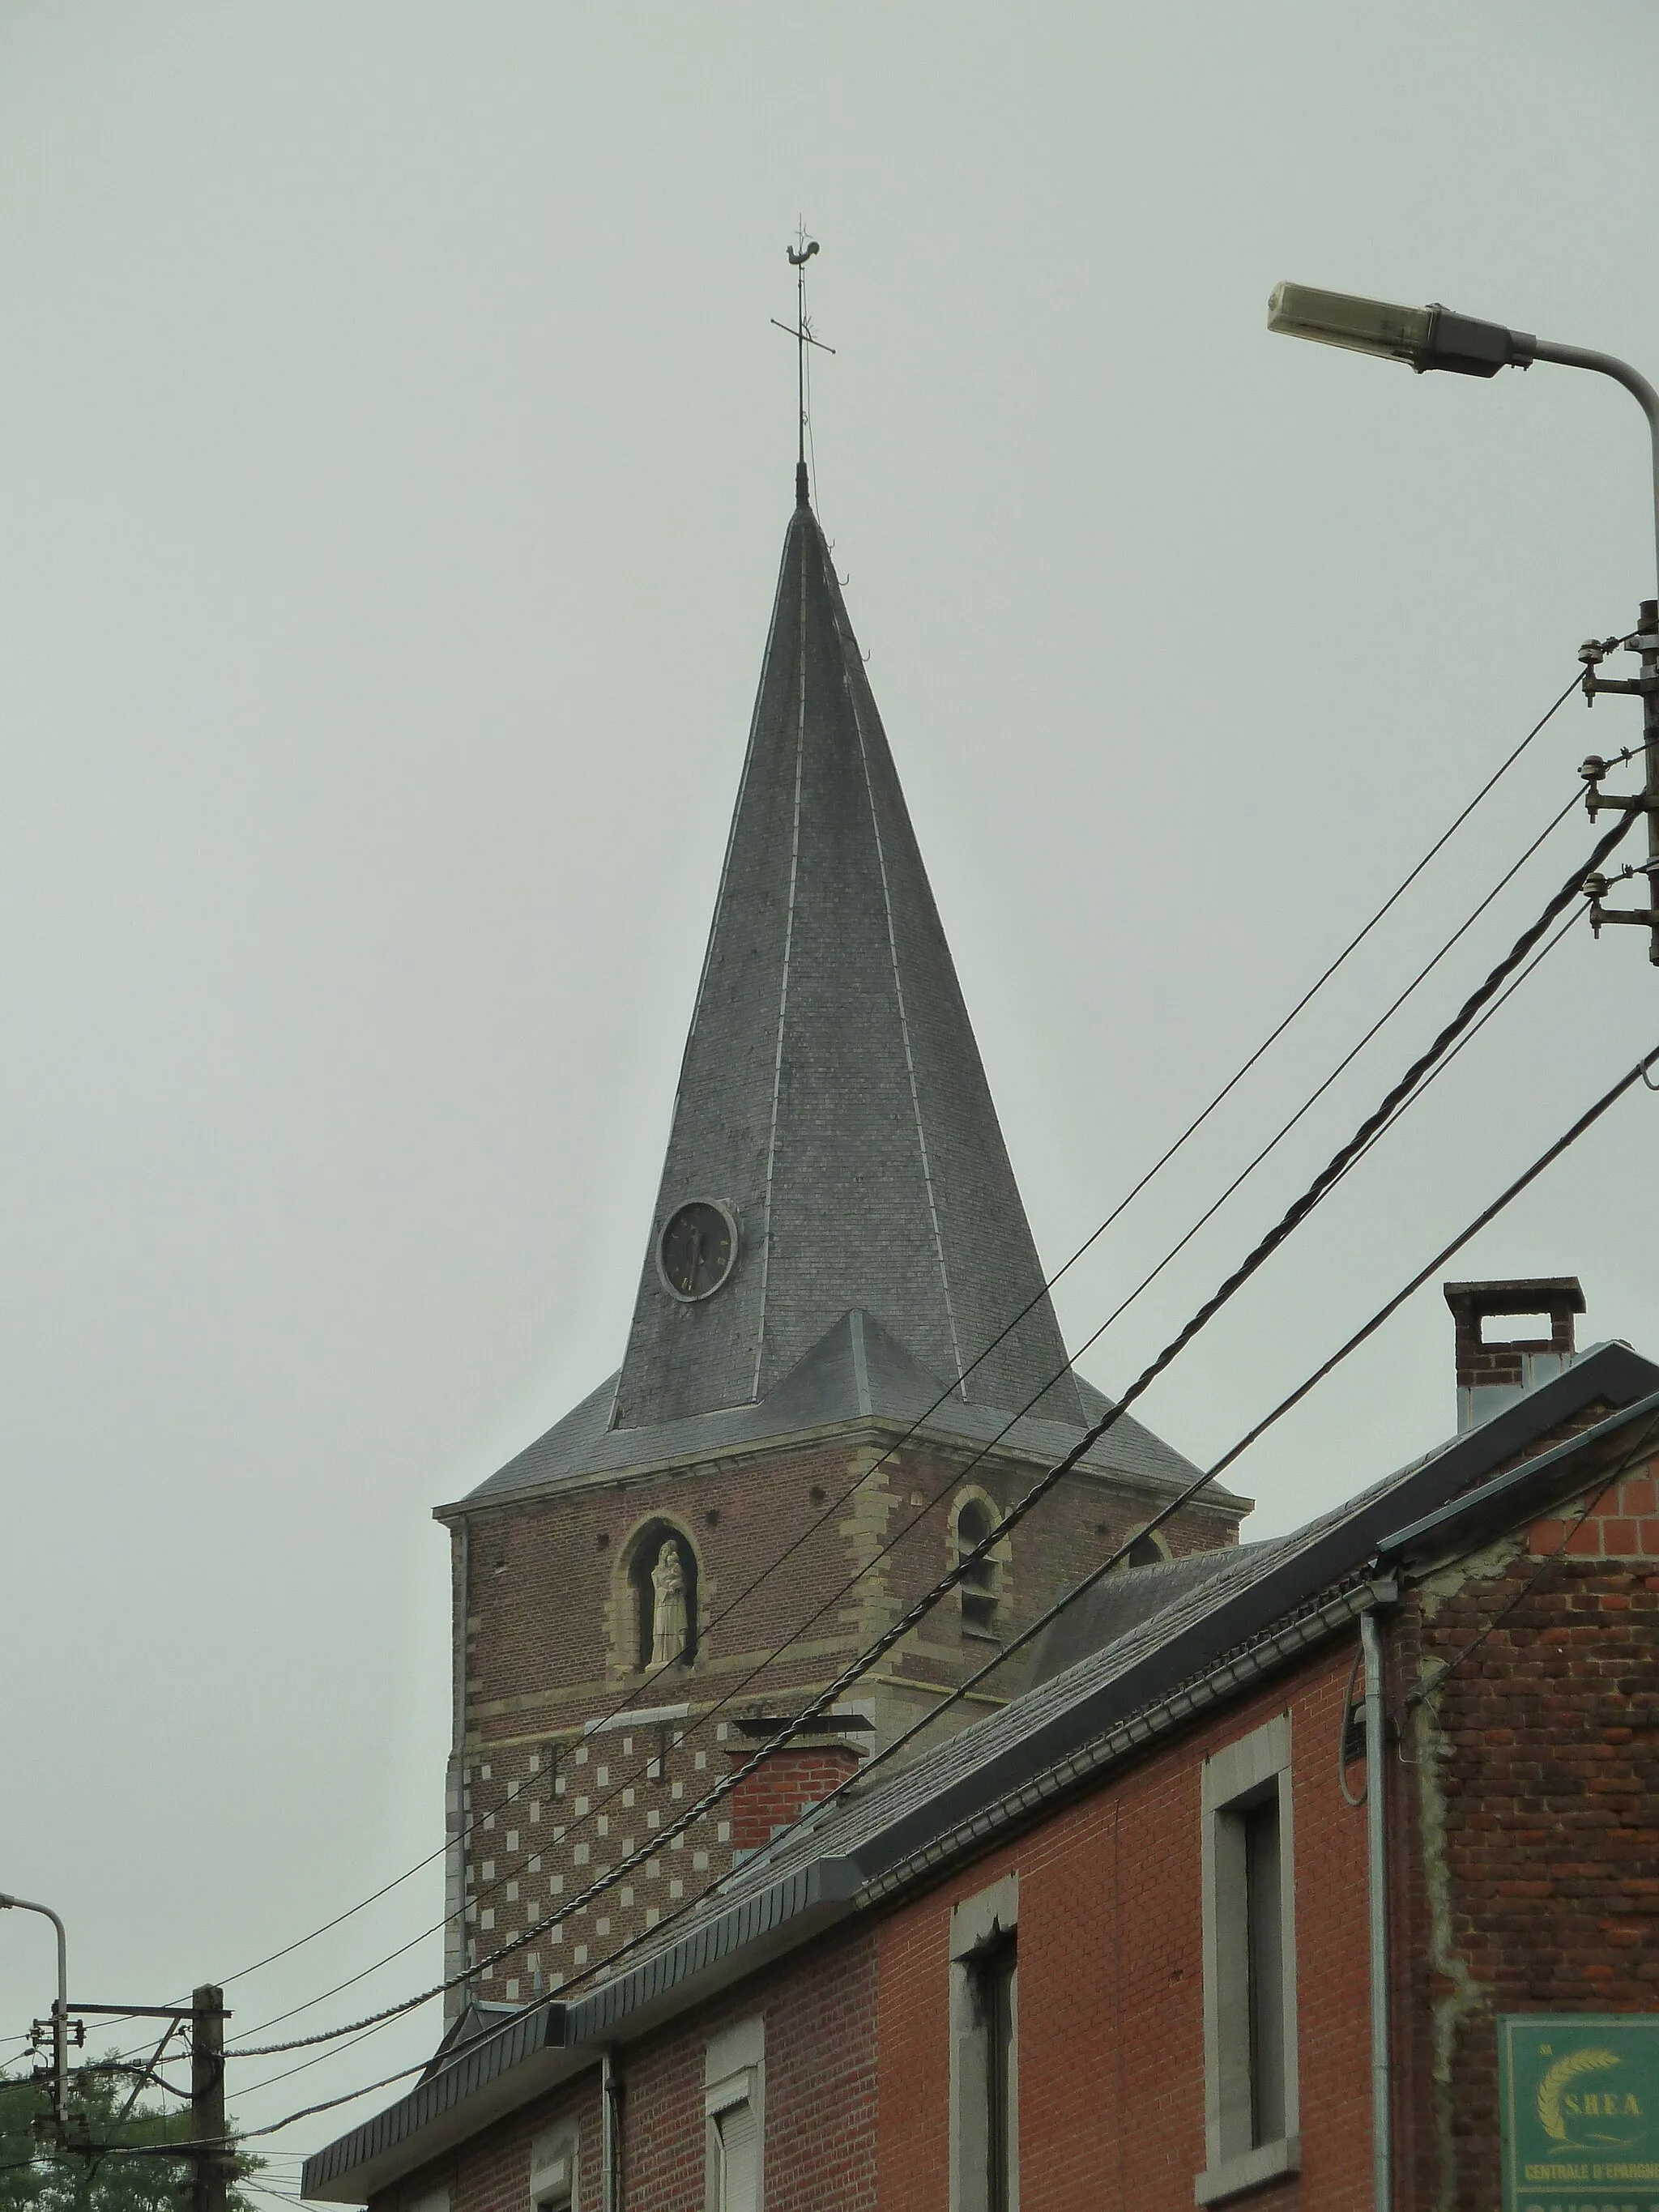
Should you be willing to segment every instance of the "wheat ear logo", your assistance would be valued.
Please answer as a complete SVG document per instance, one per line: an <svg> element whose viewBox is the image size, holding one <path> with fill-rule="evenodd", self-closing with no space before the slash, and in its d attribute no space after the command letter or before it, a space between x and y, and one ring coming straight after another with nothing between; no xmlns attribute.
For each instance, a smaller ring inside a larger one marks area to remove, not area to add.
<svg viewBox="0 0 1659 2212"><path fill-rule="evenodd" d="M1539 2119L1546 2133L1555 2141L1565 2142L1568 2140L1567 2120L1563 2110L1563 2099L1578 2077L1619 2065L1617 2054L1601 2048L1589 2048L1571 2053L1553 2063L1539 2083L1536 2100ZM1577 2094L1568 2094L1567 2111L1576 2116L1582 2101Z"/></svg>

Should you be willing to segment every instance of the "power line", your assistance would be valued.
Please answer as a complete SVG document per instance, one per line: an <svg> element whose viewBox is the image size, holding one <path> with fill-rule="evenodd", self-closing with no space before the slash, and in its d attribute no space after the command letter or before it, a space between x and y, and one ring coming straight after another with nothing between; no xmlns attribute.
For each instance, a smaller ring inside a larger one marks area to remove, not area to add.
<svg viewBox="0 0 1659 2212"><path fill-rule="evenodd" d="M1472 1010L1479 1006L1495 1012L1497 1006L1490 1003L1493 999L1498 984L1513 975L1516 984L1525 977L1515 975L1515 971L1526 954L1535 945L1550 921L1559 915L1564 906L1578 894L1583 875L1579 872L1574 875L1550 902L1540 921L1523 935L1504 962L1500 963L1462 1011L1423 1060L1419 1063L1415 1075L1407 1078L1405 1089L1391 1095L1392 1102L1380 1110L1381 1119L1374 1117L1362 1142L1344 1156L1339 1156L1340 1164L1331 1176L1330 1180L1306 1206L1305 1211L1310 1212L1328 1189L1340 1181L1377 1139L1395 1116L1399 1107L1415 1088L1424 1071L1452 1056L1446 1048L1446 1039L1457 1037L1461 1034L1473 1034L1474 1030L1484 1024L1485 1013L1479 1023L1472 1021ZM825 1598L805 1620L798 1624L787 1638L737 1682L729 1687L708 1711L699 1717L694 1727L704 1727L715 1713L732 1702L751 1682L774 1663L792 1644L828 1611L838 1605L856 1583L909 1534L920 1522L941 1501L936 1497L907 1522L836 1590ZM1347 1056L1333 1075L1322 1084L1313 1095L1316 1099L1352 1059L1354 1055L1420 983L1485 909L1514 876L1576 802L1576 799L1558 812L1527 848L1521 857L1506 872L1492 891L1480 902L1473 913L1441 949L1424 967L1410 986L1396 998L1392 1006ZM1079 1356L1090 1347L1163 1270L1198 1231L1208 1220L1249 1173L1254 1170L1308 1109L1305 1103L1285 1125L1221 1196L1164 1257L1079 1347ZM343 2036L356 2034L400 2015L404 2010L410 2008L415 2002L426 2001L426 1999L399 2001L376 2012L334 2029L317 2032L309 2035L287 2039L278 2044L246 2047L232 2054L236 2056L275 2055L289 2050L309 2047L319 2043L338 2040ZM425 1929L397 1949L316 1996L292 2008L289 2014L280 2014L262 2025L262 2028L277 2024L281 2020L308 2008L360 1981L400 1956L447 1924L448 1915L445 1919ZM981 1448L964 1466L953 1471L952 1482L957 1483L982 1461L988 1450L1006 1436L1018 1420L1036 1403L1042 1394L1039 1392L1019 1413L1012 1416L991 1444ZM1620 823L1606 835L1586 865L1585 872L1595 866L1628 830L1632 817L1621 817ZM641 1858L653 1856L670 1835L678 1831L672 1826L669 1830L658 1832L642 1850L623 1863L629 1867ZM1076 1450L1079 1456L1122 1412L1130 1400L1127 1398L1120 1401L1103 1425L1098 1426ZM626 1784L620 1781L614 1790L591 1807L583 1819L595 1818L601 1810L613 1803ZM549 1916L537 1925L543 1927L552 1925L578 1911L581 1899L574 1899L557 1913ZM529 1933L509 1945L501 1947L488 1955L491 1959L509 1954L531 1940ZM440 1987L447 1987L472 1978L480 1971L479 1962L476 1963ZM479 1897L489 1895L513 1877L504 1872L495 1883L478 1893ZM1000 1540L1003 1530L994 1530L985 1542L987 1547ZM869 1474L874 1472L873 1467L860 1477L860 1483L854 1486L854 1490L869 1479ZM1238 1284L1236 1280L1231 1287L1225 1289L1222 1301L1231 1296ZM774 1737L765 1748L771 1751L778 1747L779 1739ZM582 1899L599 1893L599 1889L592 1888L582 1893ZM636 1686L629 1695L635 1698L641 1694L641 1687ZM976 1553L968 1556L968 1565L980 1554ZM1066 1466L1076 1464L1074 1457L1066 1462ZM740 1772L746 1774L750 1769L746 1766ZM1544 951L1553 949L1553 942ZM257 2029L248 2033L256 2033L263 2031Z"/></svg>
<svg viewBox="0 0 1659 2212"><path fill-rule="evenodd" d="M631 1866L651 1856L726 1796L778 1747L799 1733L929 1613L1122 1416L1307 1218L1352 1159L1523 963L1569 902L1580 896L1583 879L1628 832L1632 817L1625 817L1598 842L1585 866L1571 875L1455 1015L1271 1229L1145 1368L1115 1405L1005 1513L1001 1521L807 1703L786 1729L653 1838L651 1844L621 1861L563 1908L445 1984L464 1981L614 1885ZM1150 1525L1156 1526L1215 1477L1212 1470L1167 1504ZM1591 1121L1645 1072L1641 1061L1589 1117ZM1230 1464L1266 1425L1260 1425L1217 1466ZM1551 1151L1537 1170L1581 1133L1586 1120Z"/></svg>
<svg viewBox="0 0 1659 2212"><path fill-rule="evenodd" d="M1573 1145L1659 1060L1657 1047L1610 1086L1574 1123L1319 1366L1238 1440L1176 1500L1170 1501L1108 1559L1097 1565L921 1719L864 1763L852 1780L862 1780L1036 1635L1127 1557L1133 1544L1149 1535L1193 1496L1218 1477L1368 1340L1413 1295ZM809 1809L815 1815L847 1790L845 1781Z"/></svg>
<svg viewBox="0 0 1659 2212"><path fill-rule="evenodd" d="M1235 1461L1384 1324L1398 1309L1593 1127L1659 1060L1657 1046L1604 1091L1577 1120L1310 1375L1190 1486L1180 1499L1169 1501L1133 1538L1127 1540L933 1709L860 1767L859 1771L778 1832L784 1835L821 1820L827 1808L851 1788L863 1790L874 1769L893 1757L944 1711L1048 1627L1070 1605L1127 1558L1132 1544L1152 1532ZM590 1983L642 1942L655 1940L704 1900L696 1898L649 1930L629 1939L574 1979ZM412 2066L350 2094L307 2108L264 2132L274 2132L300 2118L341 2105L422 2069ZM1568 1536L1475 1643L1483 1640L1531 1589L1564 1548ZM1656 1422L1625 1462L1621 1474L1643 1455L1659 1425ZM1453 1661L1431 1688L1431 1694L1459 1661ZM1595 1494L1604 1496L1615 1474Z"/></svg>
<svg viewBox="0 0 1659 2212"><path fill-rule="evenodd" d="M348 2027L297 2040L289 2047L327 2040L413 2009L444 1991L472 1980L486 1967L522 1948L544 1929L562 1923L723 1802L775 1750L798 1735L928 1615L1124 1414L1305 1220L1346 1169L1528 958L1568 904L1581 895L1583 880L1629 832L1635 817L1625 814L1599 841L1584 865L1570 876L1503 957L1300 1195L1100 1419L1007 1510L1001 1519L925 1593L848 1663L778 1734L649 1840L598 1876L583 1891L501 1946L428 1990ZM1154 1528L1195 1495L1336 1364L1334 1359L1211 1470L1168 1503L1147 1526ZM1591 1115L1546 1156L1536 1173L1645 1071L1645 1060L1637 1066Z"/></svg>
<svg viewBox="0 0 1659 2212"><path fill-rule="evenodd" d="M1413 866L1267 1035L1084 1242L1078 1246L1036 1295L945 1388L938 1397L860 1478L860 1485L917 1431L1050 1292L1200 1129L1369 937L1510 770L1581 684L1577 673L1497 767ZM304 1935L222 1979L225 1984L245 1978L327 1934L444 1856L457 1839L452 1838L374 1892ZM846 1503L851 1490L836 1499L710 1624L711 1627L736 1610ZM665 1669L659 1669L628 1692L629 1701L642 1694ZM474 1826L470 1820L460 1832L459 1841L467 1840Z"/></svg>

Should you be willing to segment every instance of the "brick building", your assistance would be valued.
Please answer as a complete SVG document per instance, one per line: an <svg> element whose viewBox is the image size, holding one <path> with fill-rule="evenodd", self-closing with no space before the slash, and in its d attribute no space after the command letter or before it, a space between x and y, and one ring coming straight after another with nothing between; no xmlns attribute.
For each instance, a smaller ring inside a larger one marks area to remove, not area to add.
<svg viewBox="0 0 1659 2212"><path fill-rule="evenodd" d="M1000 1519L1010 1501L1097 1421L1106 1401L1071 1370L892 760L825 542L799 474L740 783L623 1364L561 1422L439 1517L453 1539L454 1731L447 1785L451 2012L552 1992L728 1873L746 1841L921 1718L1195 1474L1186 1459L1127 1417L1088 1453L1018 1538L999 1546L951 1605L905 1641L745 1796L651 1854L651 1837L780 1724ZM1246 1501L1216 1487L1164 1525L1154 1551L1177 1554L1233 1544ZM948 1726L995 1706L1019 1686L1011 1676L949 1710ZM602 1870L639 1861L593 1907L562 1911Z"/></svg>
<svg viewBox="0 0 1659 2212"><path fill-rule="evenodd" d="M623 1956L510 2011L472 2007L413 2091L307 2161L305 2195L391 2212L987 2211L1100 2205L1148 2212L1221 2202L1314 2209L1651 2205L1659 2195L1659 2105L1647 2039L1659 1983L1659 1800L1653 1749L1659 1721L1659 1368L1617 1343L1574 1350L1575 1283L1448 1286L1459 1325L1459 1431L1449 1442L1288 1536L1117 1570L1058 1613L1018 1696L782 1828ZM1487 1321L1541 1303L1552 1331L1491 1361Z"/></svg>

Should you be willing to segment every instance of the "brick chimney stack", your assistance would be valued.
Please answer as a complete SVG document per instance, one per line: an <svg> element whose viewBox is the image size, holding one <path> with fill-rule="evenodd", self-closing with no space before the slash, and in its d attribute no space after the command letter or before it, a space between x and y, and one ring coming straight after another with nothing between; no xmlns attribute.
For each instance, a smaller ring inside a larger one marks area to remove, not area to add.
<svg viewBox="0 0 1659 2212"><path fill-rule="evenodd" d="M1454 1317L1458 1431L1462 1432L1482 1424L1507 1405L1571 1365L1576 1353L1574 1317L1586 1310L1582 1286L1575 1277L1445 1283L1443 1292ZM1485 1323L1512 1316L1547 1318L1549 1334L1516 1339L1510 1330L1488 1334Z"/></svg>

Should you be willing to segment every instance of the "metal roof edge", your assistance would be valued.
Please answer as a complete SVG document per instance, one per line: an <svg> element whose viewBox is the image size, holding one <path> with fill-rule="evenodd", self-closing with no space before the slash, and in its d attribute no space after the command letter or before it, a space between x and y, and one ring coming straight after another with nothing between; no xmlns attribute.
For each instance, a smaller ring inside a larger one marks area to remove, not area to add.
<svg viewBox="0 0 1659 2212"><path fill-rule="evenodd" d="M1506 1471L1486 1484L1462 1495L1382 1540L1376 1548L1379 1559L1395 1559L1467 1517L1481 1518L1494 1506L1507 1504L1516 1492L1529 1488L1585 1451L1612 1437L1646 1415L1659 1414L1659 1389L1577 1435Z"/></svg>
<svg viewBox="0 0 1659 2212"><path fill-rule="evenodd" d="M374 2193L485 2124L597 2062L601 2046L623 2021L637 2033L787 1950L849 1911L861 1877L852 1860L831 1856L807 1863L580 1999L544 2001L465 2050L400 2100L305 2161L301 2195L319 2201L362 2203Z"/></svg>
<svg viewBox="0 0 1659 2212"><path fill-rule="evenodd" d="M1378 1604L1394 1602L1398 1589L1391 1581L1359 1583L1269 1633L1244 1651L1221 1659L1196 1679L1063 1759L863 1884L854 1902L861 1911L929 1873L934 1867L988 1844L1004 1829L1236 1692L1243 1689Z"/></svg>
<svg viewBox="0 0 1659 2212"><path fill-rule="evenodd" d="M469 2042L397 2101L307 2158L302 2169L301 2196L325 2202L362 2203L374 2191L438 2152L519 2098L491 2102L488 2111L461 2113L509 2072L564 2051L567 2005L556 1999L542 2001L494 2031ZM532 2095L578 2067L561 2068L556 2063L538 2068L525 2093ZM580 2065L590 2063L589 2055L581 2053Z"/></svg>
<svg viewBox="0 0 1659 2212"><path fill-rule="evenodd" d="M806 1861L764 1889L734 1902L723 1912L569 2006L569 2033L584 2042L604 2042L626 2021L635 2033L799 1943L851 1910L862 1881L861 1872L854 1859L833 1855Z"/></svg>

